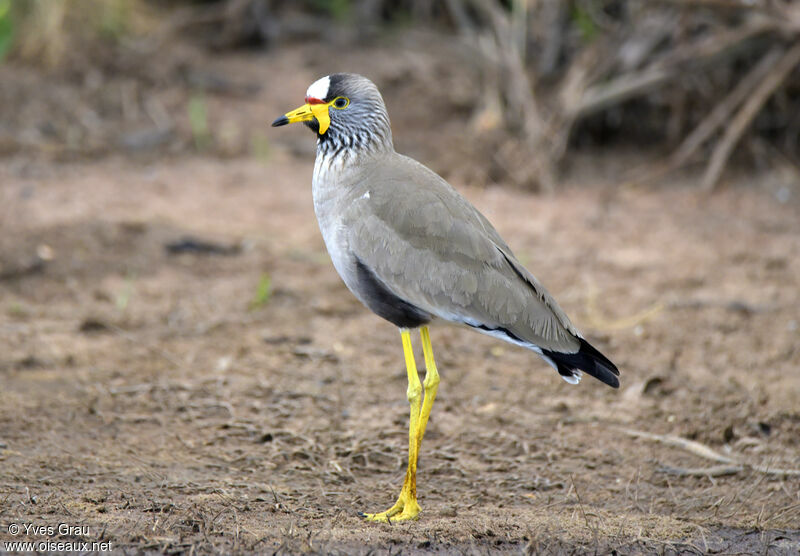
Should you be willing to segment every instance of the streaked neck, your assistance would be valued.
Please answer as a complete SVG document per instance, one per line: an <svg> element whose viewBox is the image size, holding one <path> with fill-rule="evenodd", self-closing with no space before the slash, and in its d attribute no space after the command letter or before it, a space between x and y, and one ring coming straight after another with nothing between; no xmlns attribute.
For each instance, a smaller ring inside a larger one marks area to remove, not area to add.
<svg viewBox="0 0 800 556"><path fill-rule="evenodd" d="M317 139L317 153L314 172L314 181L338 175L365 160L394 152L391 133L387 125L385 133L370 133L366 130L351 134L331 133Z"/></svg>

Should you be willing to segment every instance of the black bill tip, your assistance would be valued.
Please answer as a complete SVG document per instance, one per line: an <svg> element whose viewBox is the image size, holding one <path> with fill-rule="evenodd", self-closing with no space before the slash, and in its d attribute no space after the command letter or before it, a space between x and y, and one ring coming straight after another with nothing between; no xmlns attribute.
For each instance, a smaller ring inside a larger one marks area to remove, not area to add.
<svg viewBox="0 0 800 556"><path fill-rule="evenodd" d="M277 127L289 124L290 123L288 118L284 115L276 119L271 123L272 127Z"/></svg>

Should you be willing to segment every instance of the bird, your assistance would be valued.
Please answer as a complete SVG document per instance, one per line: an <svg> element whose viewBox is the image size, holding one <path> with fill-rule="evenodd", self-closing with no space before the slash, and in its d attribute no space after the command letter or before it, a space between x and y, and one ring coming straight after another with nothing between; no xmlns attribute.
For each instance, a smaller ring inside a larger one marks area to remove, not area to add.
<svg viewBox="0 0 800 556"><path fill-rule="evenodd" d="M417 497L417 466L419 452L440 381L432 349L429 325L438 321L449 321L533 351L553 367L564 380L577 385L584 372L614 388L619 388L619 368L584 339L552 296L521 263L487 218L440 176L422 164L395 151L387 108L377 86L365 76L351 73L335 73L318 79L307 88L304 105L277 118L272 127L301 122L317 135L316 156L312 181L313 205L326 248L335 268L349 290L370 310L399 328L408 378L407 398L410 407L408 464L405 477L397 502L384 512L359 514L368 521L388 523L418 519L421 509ZM426 372L424 382L419 382L410 330L419 328Z"/></svg>

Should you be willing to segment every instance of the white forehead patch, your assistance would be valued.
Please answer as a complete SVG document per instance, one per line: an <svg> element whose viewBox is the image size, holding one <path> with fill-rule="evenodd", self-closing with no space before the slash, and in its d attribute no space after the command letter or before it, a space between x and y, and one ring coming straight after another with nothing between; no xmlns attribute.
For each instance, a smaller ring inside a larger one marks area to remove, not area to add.
<svg viewBox="0 0 800 556"><path fill-rule="evenodd" d="M330 76L326 76L314 82L308 89L306 95L308 97L314 98L322 100L328 96L328 92L330 83Z"/></svg>

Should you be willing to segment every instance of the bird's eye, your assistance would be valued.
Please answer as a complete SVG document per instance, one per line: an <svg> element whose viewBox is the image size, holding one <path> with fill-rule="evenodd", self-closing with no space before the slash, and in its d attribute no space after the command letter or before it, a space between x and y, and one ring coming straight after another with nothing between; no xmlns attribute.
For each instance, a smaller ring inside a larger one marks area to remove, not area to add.
<svg viewBox="0 0 800 556"><path fill-rule="evenodd" d="M333 102L333 106L338 109L342 109L346 108L349 104L349 99L345 97L340 97L335 98Z"/></svg>

